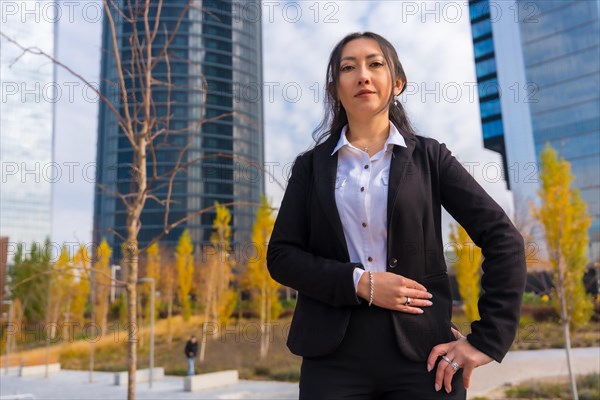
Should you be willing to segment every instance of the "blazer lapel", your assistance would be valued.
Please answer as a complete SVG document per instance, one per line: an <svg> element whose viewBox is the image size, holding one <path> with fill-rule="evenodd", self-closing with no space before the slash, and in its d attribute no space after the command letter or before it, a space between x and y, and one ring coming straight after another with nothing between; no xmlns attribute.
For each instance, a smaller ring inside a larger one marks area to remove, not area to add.
<svg viewBox="0 0 600 400"><path fill-rule="evenodd" d="M335 199L335 186L337 171L338 151L333 156L331 154L339 139L339 135L330 135L328 139L321 145L315 147L314 154L313 175L314 183L318 198L322 206L329 223L333 228L337 240L344 250L344 257L349 262L349 255L341 221Z"/></svg>
<svg viewBox="0 0 600 400"><path fill-rule="evenodd" d="M412 154L415 148L416 144L414 136L406 133L399 129L398 130L405 140L406 148L398 145L394 145L393 154L390 167L387 208L387 221L388 243L388 253L390 249L390 238L391 240L390 229L391 223L393 216L394 206L399 193L402 181L405 181L406 175L411 168L413 168L412 158Z"/></svg>

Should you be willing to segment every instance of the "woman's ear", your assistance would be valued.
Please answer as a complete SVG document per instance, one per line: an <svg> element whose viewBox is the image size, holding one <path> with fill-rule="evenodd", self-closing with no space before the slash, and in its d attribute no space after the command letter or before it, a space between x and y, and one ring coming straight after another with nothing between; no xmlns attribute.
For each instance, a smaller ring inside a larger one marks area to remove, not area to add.
<svg viewBox="0 0 600 400"><path fill-rule="evenodd" d="M397 96L402 93L403 89L404 91L405 82L397 78L396 83L394 90L394 96Z"/></svg>

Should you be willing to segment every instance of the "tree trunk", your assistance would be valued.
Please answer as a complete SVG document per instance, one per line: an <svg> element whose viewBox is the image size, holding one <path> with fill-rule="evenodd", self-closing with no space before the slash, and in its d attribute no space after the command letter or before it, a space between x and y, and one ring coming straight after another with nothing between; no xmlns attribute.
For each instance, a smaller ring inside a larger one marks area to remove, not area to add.
<svg viewBox="0 0 600 400"><path fill-rule="evenodd" d="M128 303L128 383L127 400L135 400L136 382L135 378L137 366L137 336L136 325L137 327L136 318L137 311L136 302L136 282L131 283L131 279L128 279L129 281L127 285Z"/></svg>
<svg viewBox="0 0 600 400"><path fill-rule="evenodd" d="M272 324L271 323L273 319L272 316L271 312L272 308L272 303L271 299L270 290L268 291L270 296L267 296L267 300L266 309L267 313L266 317L267 325L266 329L265 346L265 357L267 356L269 351L270 345Z"/></svg>
<svg viewBox="0 0 600 400"><path fill-rule="evenodd" d="M92 327L95 327L95 314L96 310L95 303L95 296L96 288L95 277L91 269L89 277L90 285L90 290L91 324ZM94 346L95 340L88 338L90 344L89 359L89 367L88 382L91 383L93 382L94 358Z"/></svg>
<svg viewBox="0 0 600 400"><path fill-rule="evenodd" d="M261 333L260 348L260 360L264 359L266 356L266 347L265 338L266 334L265 330L266 314L266 305L267 297L266 284L266 280L263 276L262 282L261 293L261 299L260 322L260 329Z"/></svg>
<svg viewBox="0 0 600 400"><path fill-rule="evenodd" d="M571 390L572 390L573 399L578 400L578 393L576 383L575 374L572 361L571 348L569 324L569 318L567 310L565 289L564 284L564 279L559 266L558 281L558 286L557 291L559 295L559 299L561 308L561 319L565 341L565 345Z"/></svg>
<svg viewBox="0 0 600 400"><path fill-rule="evenodd" d="M138 301L136 302L138 321L137 323L138 329L137 328L138 334L138 341L139 345L138 346L138 350L143 350L144 346L145 340L144 334L142 332L142 328L146 326L145 323L144 313L142 308L141 299L138 298Z"/></svg>
<svg viewBox="0 0 600 400"><path fill-rule="evenodd" d="M206 330L207 322L208 317L207 319L208 312L205 312L205 320L203 321L202 330L202 340L200 346L200 353L199 358L200 364L204 362L206 346L207 342L207 328Z"/></svg>
<svg viewBox="0 0 600 400"><path fill-rule="evenodd" d="M127 293L128 325L128 381L127 400L135 400L136 396L136 381L137 359L137 343L138 339L137 330L137 290L138 268L138 252L137 231L136 227L139 216L128 221L128 241L124 249L125 263L128 267L128 271L126 287Z"/></svg>
<svg viewBox="0 0 600 400"><path fill-rule="evenodd" d="M167 338L167 342L171 345L173 337L172 326L172 307L173 303L172 294L169 298L168 304L167 325L167 329L168 333Z"/></svg>

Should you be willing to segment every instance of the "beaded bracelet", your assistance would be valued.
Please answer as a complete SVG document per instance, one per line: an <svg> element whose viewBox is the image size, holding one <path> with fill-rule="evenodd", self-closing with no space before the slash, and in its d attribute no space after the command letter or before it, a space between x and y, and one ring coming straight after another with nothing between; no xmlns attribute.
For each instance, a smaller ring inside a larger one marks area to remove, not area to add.
<svg viewBox="0 0 600 400"><path fill-rule="evenodd" d="M374 284L373 275L371 271L368 271L369 277L369 288L370 292L369 297L369 301L368 305L371 306L373 301L374 293Z"/></svg>

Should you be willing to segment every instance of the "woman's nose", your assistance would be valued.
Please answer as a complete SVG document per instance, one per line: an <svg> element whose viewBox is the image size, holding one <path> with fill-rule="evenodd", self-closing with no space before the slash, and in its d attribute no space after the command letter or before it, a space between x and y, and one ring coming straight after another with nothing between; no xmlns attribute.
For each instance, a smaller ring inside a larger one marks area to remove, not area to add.
<svg viewBox="0 0 600 400"><path fill-rule="evenodd" d="M370 82L370 77L367 69L363 68L362 67L359 71L359 79L358 81L359 85L364 84L369 84Z"/></svg>

